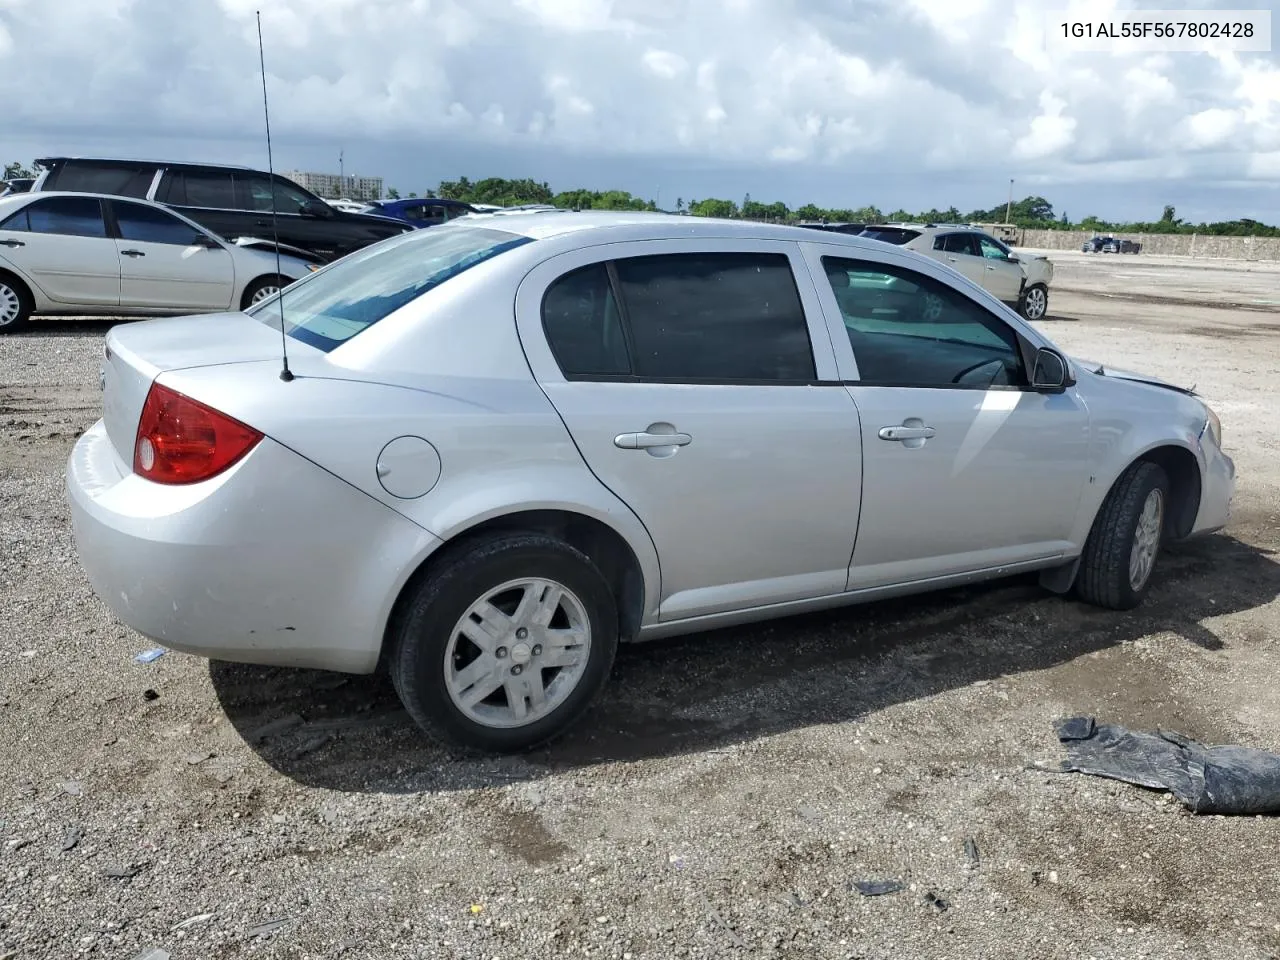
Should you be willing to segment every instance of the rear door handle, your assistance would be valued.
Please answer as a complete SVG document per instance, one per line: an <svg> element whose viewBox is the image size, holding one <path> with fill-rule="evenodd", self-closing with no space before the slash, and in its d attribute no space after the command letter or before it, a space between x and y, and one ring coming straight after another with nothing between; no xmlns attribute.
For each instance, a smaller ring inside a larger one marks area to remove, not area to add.
<svg viewBox="0 0 1280 960"><path fill-rule="evenodd" d="M622 449L645 449L668 446L684 446L691 443L692 437L686 433L656 434L645 432L619 434L614 439L614 445Z"/></svg>
<svg viewBox="0 0 1280 960"><path fill-rule="evenodd" d="M9 239L0 240L0 245L12 248L25 246L25 242L19 240Z"/></svg>
<svg viewBox="0 0 1280 960"><path fill-rule="evenodd" d="M925 440L936 436L936 429L926 425L917 426L895 425L882 427L877 434L881 440L892 441Z"/></svg>
<svg viewBox="0 0 1280 960"><path fill-rule="evenodd" d="M123 255L133 257L140 257L145 256L145 253L141 251L133 249L119 251Z"/></svg>

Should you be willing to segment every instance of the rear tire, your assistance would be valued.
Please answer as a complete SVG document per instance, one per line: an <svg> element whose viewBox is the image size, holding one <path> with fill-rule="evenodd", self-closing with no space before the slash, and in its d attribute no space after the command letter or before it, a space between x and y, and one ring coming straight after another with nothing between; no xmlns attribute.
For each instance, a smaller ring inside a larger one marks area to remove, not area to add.
<svg viewBox="0 0 1280 960"><path fill-rule="evenodd" d="M393 632L389 671L400 699L416 723L432 738L463 751L511 753L541 745L566 732L588 708L607 681L617 648L619 623L615 600L603 575L586 555L563 541L542 534L507 533L463 543L438 560L406 599Z"/></svg>
<svg viewBox="0 0 1280 960"><path fill-rule="evenodd" d="M243 294L241 304L241 310L245 310L261 300L273 295L293 281L285 277L274 275L268 275L257 279L250 283Z"/></svg>
<svg viewBox="0 0 1280 960"><path fill-rule="evenodd" d="M33 306L32 298L25 285L9 274L0 273L0 334L13 333L25 327L29 321Z"/></svg>
<svg viewBox="0 0 1280 960"><path fill-rule="evenodd" d="M1084 547L1076 583L1077 596L1089 603L1114 610L1127 610L1138 606L1147 593L1163 538L1170 486L1166 472L1159 466L1146 460L1133 463L1120 477L1102 504Z"/></svg>

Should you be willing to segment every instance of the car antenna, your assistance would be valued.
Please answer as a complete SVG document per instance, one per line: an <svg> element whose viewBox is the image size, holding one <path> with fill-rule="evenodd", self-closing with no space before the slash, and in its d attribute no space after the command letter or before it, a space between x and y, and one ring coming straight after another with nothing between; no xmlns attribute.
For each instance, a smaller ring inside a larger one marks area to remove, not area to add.
<svg viewBox="0 0 1280 960"><path fill-rule="evenodd" d="M260 70L262 79L270 193L271 201L271 218L273 242L275 249L278 280L283 278L278 235L276 195L273 166L264 54L262 36L260 10L256 12L260 59ZM288 364L284 309L284 287L283 284L276 295L280 313L280 324L282 355L282 368L279 376L282 381L289 382L295 379Z"/></svg>

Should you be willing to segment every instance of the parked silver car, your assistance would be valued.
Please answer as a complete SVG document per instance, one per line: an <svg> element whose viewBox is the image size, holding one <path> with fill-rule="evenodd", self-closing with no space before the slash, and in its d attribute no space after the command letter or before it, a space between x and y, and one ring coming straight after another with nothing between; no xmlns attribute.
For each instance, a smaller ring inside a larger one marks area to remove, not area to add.
<svg viewBox="0 0 1280 960"><path fill-rule="evenodd" d="M962 224L916 224L893 223L867 226L860 236L902 246L945 263L1015 309L1027 320L1037 321L1045 319L1054 270L1052 261L1044 255L1018 251L980 229Z"/></svg>
<svg viewBox="0 0 1280 960"><path fill-rule="evenodd" d="M1164 539L1208 533L1225 525L1235 480L1216 416L1194 395L1154 380L1069 359L995 297L930 258L862 238L792 227L637 213L536 214L467 218L380 242L329 265L245 313L143 322L110 330L103 358L104 416L77 441L66 471L79 556L96 590L124 622L166 646L211 658L369 673L384 662L409 712L429 732L451 743L497 751L523 749L567 729L604 685L618 644L1038 570L1046 587L1116 610L1140 603Z"/></svg>
<svg viewBox="0 0 1280 960"><path fill-rule="evenodd" d="M176 314L243 308L275 294L281 287L309 273L316 265L303 259L252 248L252 239L238 244L221 239L189 219L157 203L96 194L31 192L0 198L0 334L21 330L33 313L101 316Z"/></svg>

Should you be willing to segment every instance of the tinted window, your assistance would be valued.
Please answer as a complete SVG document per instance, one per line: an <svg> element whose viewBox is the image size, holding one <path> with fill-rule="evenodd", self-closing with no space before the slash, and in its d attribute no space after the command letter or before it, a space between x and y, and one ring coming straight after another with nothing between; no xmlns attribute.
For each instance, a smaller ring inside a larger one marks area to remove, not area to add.
<svg viewBox="0 0 1280 960"><path fill-rule="evenodd" d="M61 165L45 185L45 190L51 190L98 193L141 198L146 198L157 167L146 165L142 167L75 161Z"/></svg>
<svg viewBox="0 0 1280 960"><path fill-rule="evenodd" d="M920 231L905 228L883 227L868 227L859 235L872 239L897 245L905 244L920 235Z"/></svg>
<svg viewBox="0 0 1280 960"><path fill-rule="evenodd" d="M624 331L606 266L601 263L577 269L556 280L547 290L542 303L543 327L553 354L565 377L577 375L626 375L631 371Z"/></svg>
<svg viewBox="0 0 1280 960"><path fill-rule="evenodd" d="M28 228L30 232L88 237L106 237L107 233L99 199L85 197L57 197L37 201L26 208L28 217Z"/></svg>
<svg viewBox="0 0 1280 960"><path fill-rule="evenodd" d="M116 202L114 206L118 228L122 239L143 242L160 243L187 246L194 244L201 235L190 226L167 212L139 204Z"/></svg>
<svg viewBox="0 0 1280 960"><path fill-rule="evenodd" d="M515 247L531 242L531 238L494 229L458 226L435 231L412 231L357 251L292 284L284 294L286 333L328 352L391 313L471 267ZM280 294L253 307L248 313L269 326L280 327Z"/></svg>
<svg viewBox="0 0 1280 960"><path fill-rule="evenodd" d="M254 175L237 175L240 191L239 208L263 212L269 212L272 208L272 198L273 184L266 176ZM298 214L303 206L314 199L300 188L277 178L274 182L274 197L277 213Z"/></svg>
<svg viewBox="0 0 1280 960"><path fill-rule="evenodd" d="M215 171L201 172L187 171L175 176L175 182L169 192L167 202L205 208L236 209L232 172Z"/></svg>
<svg viewBox="0 0 1280 960"><path fill-rule="evenodd" d="M29 231L28 213L25 207L17 213L0 220L0 230L24 232ZM0 217L3 217L5 211L0 208Z"/></svg>
<svg viewBox="0 0 1280 960"><path fill-rule="evenodd" d="M822 263L844 320L862 382L922 386L986 387L1001 385L1021 386L1027 383L1016 333L1006 324L947 285L900 267L827 257Z"/></svg>
<svg viewBox="0 0 1280 960"><path fill-rule="evenodd" d="M615 266L631 340L634 375L644 378L688 380L722 380L809 381L816 376L806 321L788 257L782 254L709 253L647 256L618 260Z"/></svg>
<svg viewBox="0 0 1280 960"><path fill-rule="evenodd" d="M934 248L952 253L979 256L979 250L974 238L971 234L955 233L940 236L935 241Z"/></svg>

